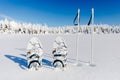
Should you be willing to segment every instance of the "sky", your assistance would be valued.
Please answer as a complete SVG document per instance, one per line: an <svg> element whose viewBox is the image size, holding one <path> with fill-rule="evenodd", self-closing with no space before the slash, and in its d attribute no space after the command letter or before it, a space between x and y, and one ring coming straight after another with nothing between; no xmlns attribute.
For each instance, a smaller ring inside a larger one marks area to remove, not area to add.
<svg viewBox="0 0 120 80"><path fill-rule="evenodd" d="M80 9L80 24L83 25L87 24L90 18L91 12L91 8L94 8L95 12L95 24L102 24L119 25L120 23L120 0L0 0L0 16L3 17L7 17L10 19L16 20L17 21L30 23L41 24L46 24L49 26L60 26L69 25L73 25L73 21L79 7Z"/></svg>

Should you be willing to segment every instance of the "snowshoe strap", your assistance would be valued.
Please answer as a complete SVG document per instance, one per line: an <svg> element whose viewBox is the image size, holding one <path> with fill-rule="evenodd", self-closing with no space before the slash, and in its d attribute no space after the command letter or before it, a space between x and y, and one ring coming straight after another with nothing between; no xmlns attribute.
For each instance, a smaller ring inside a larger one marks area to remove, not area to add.
<svg viewBox="0 0 120 80"><path fill-rule="evenodd" d="M38 58L40 57L36 54L31 55L29 58L31 58L35 56L37 58Z"/></svg>

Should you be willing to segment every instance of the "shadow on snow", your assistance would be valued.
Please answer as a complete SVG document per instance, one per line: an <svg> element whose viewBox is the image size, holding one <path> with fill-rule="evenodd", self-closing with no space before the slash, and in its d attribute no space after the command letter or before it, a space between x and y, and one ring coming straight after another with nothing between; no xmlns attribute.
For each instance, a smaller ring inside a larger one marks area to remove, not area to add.
<svg viewBox="0 0 120 80"><path fill-rule="evenodd" d="M4 56L11 60L15 62L16 64L17 62L22 69L28 68L27 67L27 60L23 58L15 56L10 55L6 55Z"/></svg>
<svg viewBox="0 0 120 80"><path fill-rule="evenodd" d="M48 66L53 67L52 62L46 59L42 59L42 64Z"/></svg>
<svg viewBox="0 0 120 80"><path fill-rule="evenodd" d="M11 55L5 55L5 57L9 59L18 64L19 64L19 66L23 69L27 68L27 59L26 59L19 57ZM48 66L52 67L52 62L46 59L42 59L42 64ZM24 54L19 54L22 56L26 57L26 55Z"/></svg>

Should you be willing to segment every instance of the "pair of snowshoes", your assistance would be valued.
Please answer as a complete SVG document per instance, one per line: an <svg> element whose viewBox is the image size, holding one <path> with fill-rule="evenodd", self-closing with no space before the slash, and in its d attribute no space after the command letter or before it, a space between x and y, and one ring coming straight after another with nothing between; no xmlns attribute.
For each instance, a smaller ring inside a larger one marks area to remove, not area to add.
<svg viewBox="0 0 120 80"><path fill-rule="evenodd" d="M27 51L27 57L28 65L28 69L33 69L38 70L41 65L42 67L42 56L43 52L42 45L39 40L40 39L33 37L35 38L33 38L28 42ZM53 67L58 68L64 68L66 65L66 61L67 61L66 57L68 52L67 49L64 39L61 37L57 37L54 42L53 46L53 50L52 55L53 53L53 59L52 63Z"/></svg>

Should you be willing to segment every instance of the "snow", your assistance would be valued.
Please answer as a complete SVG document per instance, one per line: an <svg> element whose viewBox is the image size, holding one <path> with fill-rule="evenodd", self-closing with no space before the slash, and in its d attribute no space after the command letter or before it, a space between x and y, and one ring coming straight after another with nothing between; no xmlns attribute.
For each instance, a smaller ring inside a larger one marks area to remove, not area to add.
<svg viewBox="0 0 120 80"><path fill-rule="evenodd" d="M76 56L76 34L55 35L48 35L50 34L42 35L33 35L21 34L23 35L17 34L9 34L11 35L5 34L0 34L0 80L120 80L120 75L119 77L120 71L120 41L120 34L95 34L94 37L94 59L93 59L96 66L94 67L89 66L90 56L90 47L91 49L90 38L91 38L89 34L79 34L79 63L80 65L78 66L74 65ZM26 49L28 42L32 37L38 37L40 40L43 46L44 56L43 63L43 67L42 67L37 71L31 71L27 69L26 56L25 58L26 53ZM69 52L67 57L68 59L68 65L64 71L54 69L51 65L52 57L52 49L54 41L57 36L62 36L66 41L67 47L68 45L68 50Z"/></svg>

